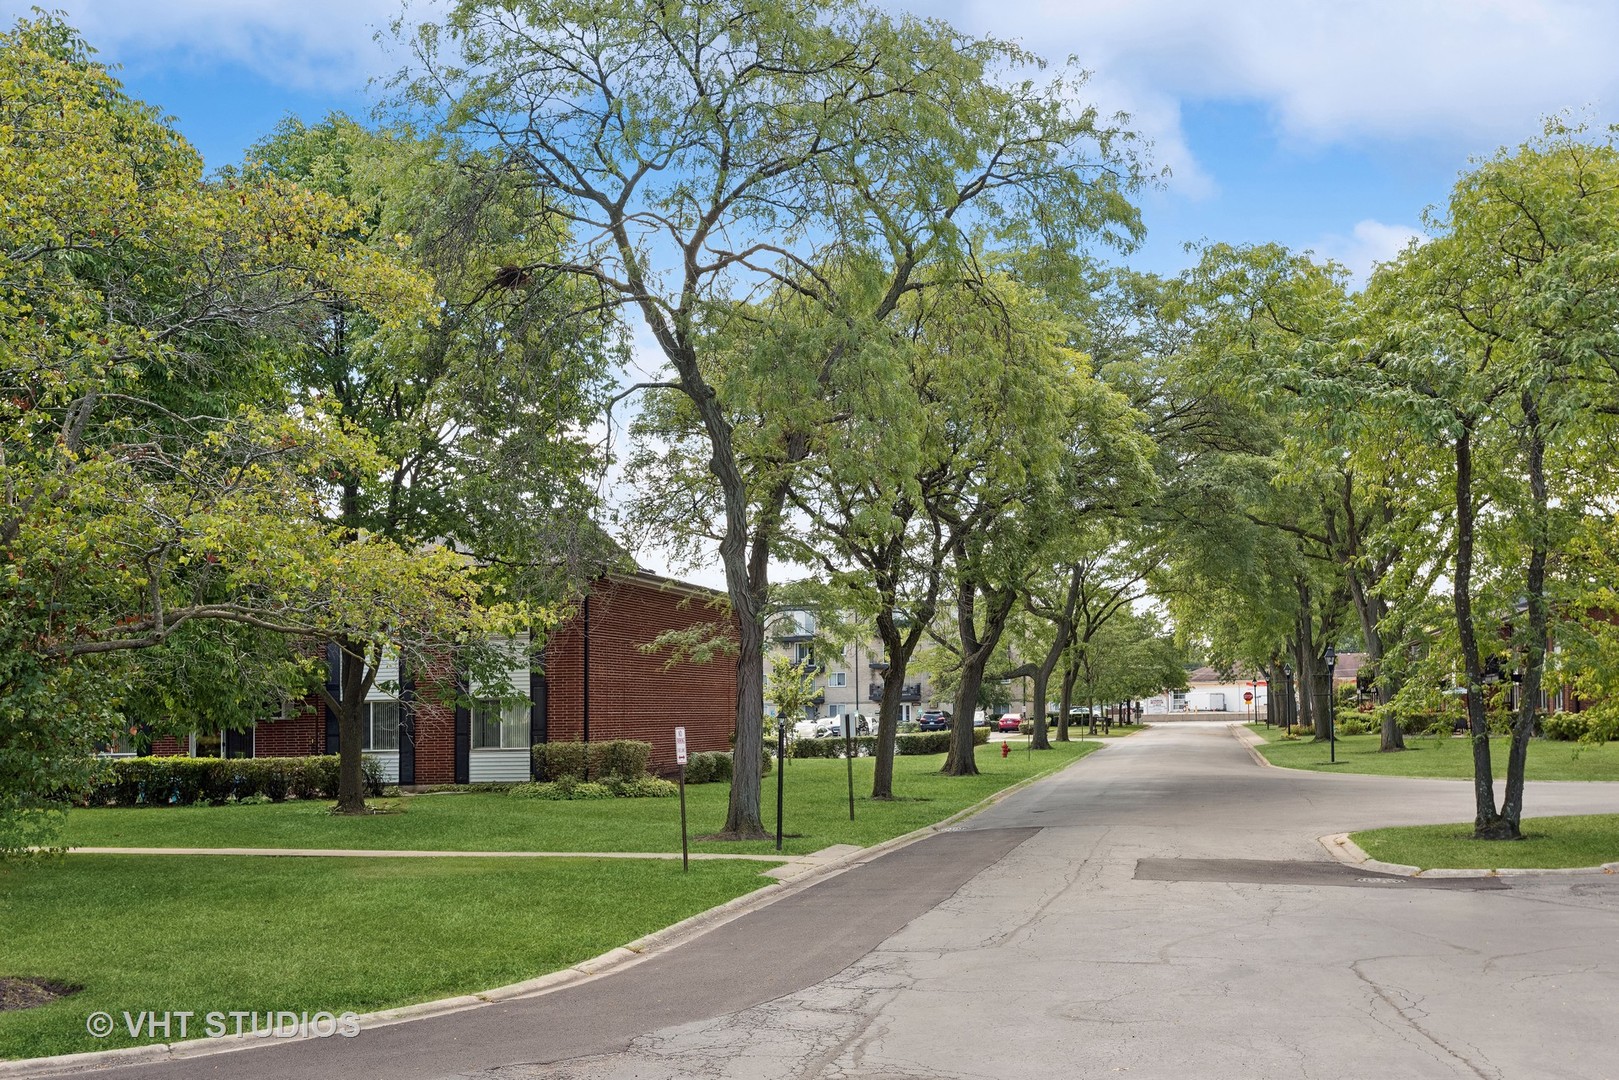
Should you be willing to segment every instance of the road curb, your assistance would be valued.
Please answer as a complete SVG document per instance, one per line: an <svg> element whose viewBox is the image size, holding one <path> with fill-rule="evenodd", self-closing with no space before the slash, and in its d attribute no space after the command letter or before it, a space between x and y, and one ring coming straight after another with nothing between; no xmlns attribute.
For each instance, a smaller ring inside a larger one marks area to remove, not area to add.
<svg viewBox="0 0 1619 1080"><path fill-rule="evenodd" d="M783 863L812 861L803 872L779 880L569 967L517 983L473 993L358 1015L361 1031L483 1007L490 1004L538 996L642 962L707 933L735 919L860 865L931 836L1035 783L1049 779L1105 751L1110 744L1104 741L1099 748L1056 769L1020 780L935 823L866 848L860 848L817 864L805 856L782 856ZM270 1038L233 1035L218 1039L199 1039L0 1062L0 1078L64 1076L109 1067L239 1052L271 1044ZM316 1035L274 1039L275 1044L313 1039Z"/></svg>
<svg viewBox="0 0 1619 1080"><path fill-rule="evenodd" d="M1425 870L1413 865L1387 863L1373 859L1351 839L1347 832L1318 837L1318 841L1334 859L1348 865L1369 871L1416 878L1432 879L1510 877L1573 876L1597 874L1613 874L1619 871L1619 862L1590 867L1568 868L1512 868L1488 869L1436 868Z"/></svg>
<svg viewBox="0 0 1619 1080"><path fill-rule="evenodd" d="M1262 767L1277 769L1283 768L1272 763L1259 752L1257 747L1265 742L1240 723L1232 723L1228 728L1236 739L1245 747L1254 761ZM1290 771L1303 771L1301 770L1286 770Z"/></svg>

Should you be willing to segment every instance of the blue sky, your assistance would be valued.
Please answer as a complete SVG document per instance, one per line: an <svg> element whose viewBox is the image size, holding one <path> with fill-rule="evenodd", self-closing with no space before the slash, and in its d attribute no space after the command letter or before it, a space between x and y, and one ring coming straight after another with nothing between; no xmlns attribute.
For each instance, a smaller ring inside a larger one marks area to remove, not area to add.
<svg viewBox="0 0 1619 1080"><path fill-rule="evenodd" d="M1599 0L1047 0L880 0L885 6L948 19L967 30L1009 37L1057 61L1071 55L1095 74L1084 92L1108 111L1125 110L1154 145L1154 159L1173 171L1164 188L1142 196L1150 236L1132 264L1171 273L1189 262L1182 246L1199 240L1276 241L1336 258L1362 273L1420 228L1423 207L1440 202L1469 157L1530 137L1545 114L1566 108L1600 123L1612 122L1619 97L1619 5ZM52 0L121 73L132 93L176 116L181 130L215 166L231 162L287 113L315 118L334 108L364 115L373 99L366 81L398 65L372 37L402 10L398 0ZM0 0L9 21L30 4ZM418 0L410 10L431 13L436 0Z"/></svg>
<svg viewBox="0 0 1619 1080"><path fill-rule="evenodd" d="M1082 92L1105 112L1127 111L1131 127L1151 140L1153 160L1173 176L1140 199L1150 235L1130 263L1142 269L1174 274L1192 261L1183 246L1196 241L1279 242L1339 260L1361 277L1419 232L1424 207L1442 202L1468 159L1532 137L1544 116L1564 109L1602 126L1619 119L1619 2L1600 0L873 0L881 6L947 19L968 31L1010 38L1056 61L1071 56L1094 74ZM289 112L313 120L337 108L363 117L375 98L366 83L399 65L373 38L401 10L399 0L50 0L120 72L131 93L170 114L212 167L231 163ZM33 3L0 0L7 23ZM412 13L429 15L443 0L413 0ZM720 580L710 567L694 576L712 585ZM642 559L663 571L655 552Z"/></svg>

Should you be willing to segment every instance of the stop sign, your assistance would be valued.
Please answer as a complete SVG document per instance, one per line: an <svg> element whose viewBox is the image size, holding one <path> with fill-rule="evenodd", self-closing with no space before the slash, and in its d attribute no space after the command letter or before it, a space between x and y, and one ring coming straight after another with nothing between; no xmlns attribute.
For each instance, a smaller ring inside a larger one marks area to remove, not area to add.
<svg viewBox="0 0 1619 1080"><path fill-rule="evenodd" d="M1247 703L1251 703L1254 699L1254 694L1250 691L1244 693L1243 700Z"/></svg>

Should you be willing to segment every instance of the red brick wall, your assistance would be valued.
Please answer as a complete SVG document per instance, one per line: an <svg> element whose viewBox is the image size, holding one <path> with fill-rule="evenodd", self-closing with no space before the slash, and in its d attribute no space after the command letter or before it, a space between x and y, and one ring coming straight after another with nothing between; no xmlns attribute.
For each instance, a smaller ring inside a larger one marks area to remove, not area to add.
<svg viewBox="0 0 1619 1080"><path fill-rule="evenodd" d="M165 735L153 739L150 752L151 756L188 756L190 751L188 738Z"/></svg>
<svg viewBox="0 0 1619 1080"><path fill-rule="evenodd" d="M681 663L666 671L667 654L646 654L639 649L663 631L716 620L719 613L688 593L637 580L608 579L593 585L589 607L590 661L590 740L636 739L653 743L652 770L663 774L674 771L673 728L678 725L686 727L688 752L729 749L736 711L736 673L734 657L722 654L706 664ZM545 666L548 688L548 736L551 741L577 741L583 738L583 662L584 614L581 607L546 641Z"/></svg>
<svg viewBox="0 0 1619 1080"><path fill-rule="evenodd" d="M590 740L636 739L653 743L652 771L666 774L674 771L673 727L686 727L688 751L728 750L735 719L736 685L734 657L723 655L704 665L685 662L665 671L666 654L644 654L640 648L665 630L685 628L720 617L702 598L640 580L613 579L596 582L590 600ZM548 736L551 741L577 741L583 739L583 611L581 607L547 641L545 663L548 687ZM454 707L434 688L454 679L453 664L447 658L417 676L415 783L454 783ZM298 756L325 751L326 706L316 695L294 716L257 725L256 756ZM184 754L185 743L166 737L155 742L154 754Z"/></svg>
<svg viewBox="0 0 1619 1080"><path fill-rule="evenodd" d="M453 682L454 678L453 664L448 658L429 664L427 670L416 676L415 731L415 783L420 784L455 783Z"/></svg>
<svg viewBox="0 0 1619 1080"><path fill-rule="evenodd" d="M326 707L324 700L317 696L299 703L299 710L289 717L260 723L255 728L254 755L260 757L296 757L324 753Z"/></svg>

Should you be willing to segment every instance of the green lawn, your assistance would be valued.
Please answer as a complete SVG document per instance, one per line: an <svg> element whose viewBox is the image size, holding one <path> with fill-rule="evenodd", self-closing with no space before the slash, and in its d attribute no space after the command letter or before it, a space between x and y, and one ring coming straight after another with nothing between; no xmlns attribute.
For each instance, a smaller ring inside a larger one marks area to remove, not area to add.
<svg viewBox="0 0 1619 1080"><path fill-rule="evenodd" d="M0 1013L0 1057L17 1058L130 1045L122 1024L104 1041L85 1034L91 1012L189 1011L367 1011L495 987L568 966L768 883L757 862L696 862L682 875L678 862L603 860L303 859L71 855L0 869L0 976L35 977L84 986L84 991L48 1006ZM333 818L326 802L247 806L74 810L62 841L79 846L292 847L465 850L674 851L680 846L676 799L548 802L485 794L444 794L378 801L399 811L362 818ZM790 761L786 778L787 852L805 853L839 843L870 845L942 819L1020 780L1056 770L1101 747L1101 742L1059 744L1049 753L1018 749L1005 759L996 741L979 750L980 775L966 779L939 776L940 756L897 759L895 802L870 801L871 759L856 760L857 821L849 823L844 761ZM714 784L688 788L693 834L717 830L724 820L728 787ZM771 843L704 844L697 850L769 852ZM775 775L765 778L766 813L773 823Z"/></svg>
<svg viewBox="0 0 1619 1080"><path fill-rule="evenodd" d="M1473 772L1471 740L1446 736L1406 736L1406 752L1381 753L1379 749L1379 735L1339 736L1336 753L1337 764L1330 763L1328 743L1311 741L1309 735L1296 741L1281 740L1279 730L1261 724L1247 726L1270 741L1257 749L1275 765L1299 769L1415 777L1472 778ZM1528 748L1527 779L1619 781L1619 743L1594 746L1535 739ZM1508 739L1500 736L1491 740L1493 770L1498 780L1505 776Z"/></svg>
<svg viewBox="0 0 1619 1080"><path fill-rule="evenodd" d="M1527 819L1522 822L1522 841L1479 841L1471 838L1471 823L1377 829L1352 834L1352 839L1376 860L1428 868L1464 868L1483 869L1592 867L1619 860L1619 815L1590 815Z"/></svg>
<svg viewBox="0 0 1619 1080"><path fill-rule="evenodd" d="M678 851L680 842L678 799L624 799L559 802L510 798L501 794L437 794L373 801L400 811L361 818L335 818L324 801L243 806L78 809L70 812L60 842L70 846L192 847L277 847L524 851ZM1017 750L1003 760L998 741L978 749L979 776L964 778L941 777L942 756L899 757L895 765L896 801L879 803L869 799L873 762L869 757L855 760L856 821L849 822L845 763L841 760L790 760L786 777L784 853L805 854L836 844L870 845L936 822L1019 780L1055 770L1102 746L1097 742L1055 743L1052 751ZM729 788L725 783L687 787L691 835L717 832L724 824ZM709 843L693 843L698 851L765 853L775 850L772 842ZM774 829L775 773L763 779L766 826Z"/></svg>
<svg viewBox="0 0 1619 1080"><path fill-rule="evenodd" d="M151 1010L367 1011L497 987L569 966L769 883L758 862L694 862L684 875L678 861L449 859L296 859L71 855L0 869L0 975L44 978L84 986L83 992L42 1007L0 1013L0 1059L105 1049L133 1043L120 1021L115 1036L98 1040L85 1033L89 1013Z"/></svg>

